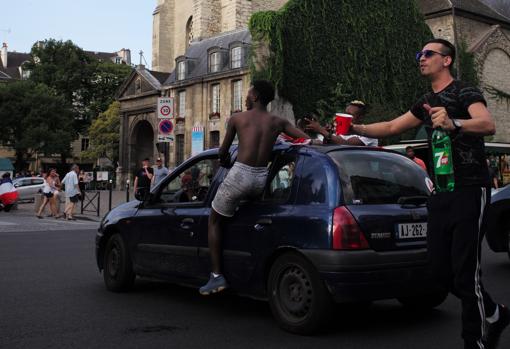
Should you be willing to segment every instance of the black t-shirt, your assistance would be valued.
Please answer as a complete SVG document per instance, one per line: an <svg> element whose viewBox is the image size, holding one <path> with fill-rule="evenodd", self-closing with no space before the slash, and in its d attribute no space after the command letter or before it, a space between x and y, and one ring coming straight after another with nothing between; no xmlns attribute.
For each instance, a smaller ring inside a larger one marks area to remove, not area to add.
<svg viewBox="0 0 510 349"><path fill-rule="evenodd" d="M146 189L150 189L151 179L148 177L144 168L142 168L137 171L136 176L138 178L137 189L142 189L142 188ZM154 174L153 168L149 167L148 166L147 170L150 174Z"/></svg>
<svg viewBox="0 0 510 349"><path fill-rule="evenodd" d="M462 133L451 132L450 137L452 142L453 162L454 172L456 187L477 186L489 186L489 177L483 136L470 135ZM455 79L451 84L438 93L430 92L424 95L412 106L410 110L412 114L423 122L426 126L429 142L433 131L431 127L432 124L430 116L423 106L423 104L428 104L432 107L442 106L446 108L449 117L453 119L471 119L468 110L469 106L480 101L486 105L486 102L480 90L465 83Z"/></svg>

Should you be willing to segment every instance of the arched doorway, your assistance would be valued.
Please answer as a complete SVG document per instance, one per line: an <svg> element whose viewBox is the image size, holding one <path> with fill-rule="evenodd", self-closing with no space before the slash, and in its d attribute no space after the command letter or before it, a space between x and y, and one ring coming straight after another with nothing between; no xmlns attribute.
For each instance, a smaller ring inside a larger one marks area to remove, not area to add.
<svg viewBox="0 0 510 349"><path fill-rule="evenodd" d="M148 158L152 161L155 161L152 158L154 154L154 133L152 125L146 120L140 120L135 126L132 133L130 149L130 166L132 171L136 170L137 168L141 166L141 161L146 158Z"/></svg>

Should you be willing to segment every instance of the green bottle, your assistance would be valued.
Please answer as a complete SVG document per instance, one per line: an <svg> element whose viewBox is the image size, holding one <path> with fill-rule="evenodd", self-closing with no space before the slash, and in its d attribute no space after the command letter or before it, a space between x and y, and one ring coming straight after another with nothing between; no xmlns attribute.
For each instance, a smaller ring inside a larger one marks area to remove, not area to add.
<svg viewBox="0 0 510 349"><path fill-rule="evenodd" d="M431 143L432 147L433 162L434 172L436 191L441 192L450 192L454 190L455 184L451 140L448 133L439 128L433 131Z"/></svg>

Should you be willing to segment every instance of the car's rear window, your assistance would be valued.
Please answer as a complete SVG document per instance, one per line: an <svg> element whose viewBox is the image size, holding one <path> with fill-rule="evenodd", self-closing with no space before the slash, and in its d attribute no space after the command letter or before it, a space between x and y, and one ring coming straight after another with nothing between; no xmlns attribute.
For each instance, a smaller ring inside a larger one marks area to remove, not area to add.
<svg viewBox="0 0 510 349"><path fill-rule="evenodd" d="M338 167L343 190L343 196L346 204L396 204L400 198L416 196L429 196L429 190L426 183L428 176L418 165L404 156L380 151L358 150L332 152L328 154L334 161Z"/></svg>

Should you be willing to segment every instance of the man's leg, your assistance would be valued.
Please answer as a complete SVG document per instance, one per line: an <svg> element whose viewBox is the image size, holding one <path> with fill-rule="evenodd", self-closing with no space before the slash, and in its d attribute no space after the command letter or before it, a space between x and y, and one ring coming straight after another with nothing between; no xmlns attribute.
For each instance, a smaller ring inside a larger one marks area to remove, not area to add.
<svg viewBox="0 0 510 349"><path fill-rule="evenodd" d="M202 286L199 290L202 295L208 295L222 291L228 287L226 280L221 272L222 270L221 266L222 260L222 225L227 218L216 212L213 207L209 216L208 235L208 244L211 257L212 269L209 280L206 285Z"/></svg>
<svg viewBox="0 0 510 349"><path fill-rule="evenodd" d="M430 197L428 204L428 216L427 239L428 259L433 278L443 290L450 292L453 286L453 275L451 265L451 255L452 235L451 232L453 226L448 214L450 202L454 200L451 193L440 193Z"/></svg>
<svg viewBox="0 0 510 349"><path fill-rule="evenodd" d="M484 289L481 279L481 244L484 234L484 218L489 198L488 193L485 188L471 188L460 191L458 199L453 203L451 220L455 222L455 228L453 232L452 249L452 264L454 275L454 294L460 298L462 303L462 335L466 344L466 348L487 348L484 341L487 334L487 325L486 318L491 316L496 310L496 305Z"/></svg>
<svg viewBox="0 0 510 349"><path fill-rule="evenodd" d="M211 209L211 213L209 217L208 228L208 243L209 249L211 256L212 268L212 272L216 274L221 274L222 269L221 267L222 259L221 261L222 251L221 245L222 241L222 233L221 229L225 219L226 218L219 214L213 209Z"/></svg>

